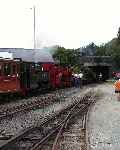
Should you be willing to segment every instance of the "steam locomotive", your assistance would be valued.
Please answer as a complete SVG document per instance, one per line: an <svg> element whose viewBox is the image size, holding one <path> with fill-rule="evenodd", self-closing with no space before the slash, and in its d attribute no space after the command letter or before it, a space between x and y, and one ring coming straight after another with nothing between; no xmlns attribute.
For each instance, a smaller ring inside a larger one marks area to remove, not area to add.
<svg viewBox="0 0 120 150"><path fill-rule="evenodd" d="M41 89L50 88L54 89L62 87L71 87L72 81L72 72L71 68L67 67L63 67L55 64L55 63L52 57L49 52L38 49L37 50L29 49L0 49L0 93L19 93L23 95L26 95L30 90L35 89Z"/></svg>

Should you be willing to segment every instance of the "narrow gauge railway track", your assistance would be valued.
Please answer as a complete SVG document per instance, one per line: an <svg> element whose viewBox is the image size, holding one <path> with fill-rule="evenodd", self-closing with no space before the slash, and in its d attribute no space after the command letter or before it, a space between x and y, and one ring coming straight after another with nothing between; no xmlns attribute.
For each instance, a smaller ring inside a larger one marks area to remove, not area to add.
<svg viewBox="0 0 120 150"><path fill-rule="evenodd" d="M51 104L56 101L60 101L58 99L62 98L66 98L68 95L73 94L77 92L78 91L75 90L71 91L67 93L63 94L60 90L60 92L57 92L53 94L47 95L49 96L39 97L41 98L36 97L33 99L37 99L36 100L25 103L15 106L8 108L2 107L4 108L0 108L0 120L4 119L5 118L19 113L20 112L24 112L29 111L33 109L37 109L42 108Z"/></svg>
<svg viewBox="0 0 120 150"><path fill-rule="evenodd" d="M87 150L86 137L86 125L87 113L89 109L89 105L90 107L94 102L95 104L95 98L94 100L92 96L91 98L91 100L89 103L88 101L83 104L78 105L78 104L72 108L67 116L64 121L60 128L59 128L57 133L54 138L50 138L50 141L48 138L48 140L45 144L41 145L40 144L40 143L37 144L32 148L29 150L50 150L64 150L69 149L73 150L74 149ZM79 120L80 121L80 125L77 121L75 120Z"/></svg>
<svg viewBox="0 0 120 150"><path fill-rule="evenodd" d="M67 124L70 118L75 115L79 112L83 113L93 101L91 95L86 95L77 102L70 106L66 109L61 112L61 113L55 115L57 116L52 117L45 121L40 125L34 128L29 129L23 133L9 140L4 143L0 147L1 150L35 150L40 149L43 144L51 138L51 136L58 132L58 135L62 132L63 129ZM55 143L54 145L56 145Z"/></svg>
<svg viewBox="0 0 120 150"><path fill-rule="evenodd" d="M50 145L49 144L47 145L43 145L43 146L42 150L46 150L46 146L48 147L49 146L51 150L62 150L60 149L64 150L68 149L71 150L75 149L75 150L79 149L80 150L87 150L86 133L86 117L88 108L84 109L84 110L82 114L80 114L79 110L77 113L76 111L76 116L72 116L70 120L67 122L67 126L66 123L64 128L64 126L62 127L61 128L55 139L52 143L52 145ZM80 120L80 125L79 123Z"/></svg>
<svg viewBox="0 0 120 150"><path fill-rule="evenodd" d="M27 102L27 103L12 107L12 108L7 109L0 112L0 120L7 117L17 114L21 112L24 112L32 110L32 109L36 109L44 107L51 104L52 103L56 101L58 97L54 96L50 96L52 97L47 96L47 97L42 98L29 102Z"/></svg>

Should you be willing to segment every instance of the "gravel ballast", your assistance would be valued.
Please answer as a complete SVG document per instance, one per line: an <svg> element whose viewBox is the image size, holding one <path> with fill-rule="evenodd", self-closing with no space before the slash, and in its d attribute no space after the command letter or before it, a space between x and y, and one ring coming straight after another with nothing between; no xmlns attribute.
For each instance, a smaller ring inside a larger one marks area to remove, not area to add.
<svg viewBox="0 0 120 150"><path fill-rule="evenodd" d="M17 115L6 118L0 121L0 138L5 137L13 136L19 133L27 128L36 126L38 124L43 121L44 121L45 118L49 116L59 112L73 103L76 98L76 97L80 97L91 90L90 88L86 89L83 88L82 90L80 89L72 89L78 93L74 93L70 95L65 96L65 98L61 98L61 96L59 101L52 104L41 109L32 110L26 113L22 112L18 113Z"/></svg>

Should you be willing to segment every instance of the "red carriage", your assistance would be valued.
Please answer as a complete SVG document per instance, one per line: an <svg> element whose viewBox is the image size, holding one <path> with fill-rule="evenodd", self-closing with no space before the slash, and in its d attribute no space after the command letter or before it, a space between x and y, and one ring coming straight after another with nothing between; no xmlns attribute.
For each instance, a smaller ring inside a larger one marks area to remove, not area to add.
<svg viewBox="0 0 120 150"><path fill-rule="evenodd" d="M72 73L71 69L67 67L65 68L62 67L55 64L53 60L51 55L46 52L44 52L41 50L34 50L28 49L30 50L22 49L4 49L4 52L8 52L13 54L12 58L7 59L3 58L1 58L0 63L0 93L17 93L15 92L21 93L25 95L27 91L34 89L43 88L51 88L70 87L71 85L72 77Z"/></svg>

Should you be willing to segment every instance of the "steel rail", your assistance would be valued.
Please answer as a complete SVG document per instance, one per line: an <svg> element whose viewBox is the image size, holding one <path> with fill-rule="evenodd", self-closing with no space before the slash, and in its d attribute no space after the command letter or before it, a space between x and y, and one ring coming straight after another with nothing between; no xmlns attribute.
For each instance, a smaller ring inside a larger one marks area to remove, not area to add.
<svg viewBox="0 0 120 150"><path fill-rule="evenodd" d="M31 132L36 128L34 126L33 128L29 128L17 135L8 140L7 140L0 145L0 149L3 148L8 147L6 146L13 143L17 140L15 139L19 140L24 136ZM37 126L38 129L38 126L40 127L44 125L45 124L49 123L49 121L50 121L56 117L62 114L64 111L68 111L68 110L72 108L70 107L74 107L72 106L76 104L74 104L76 102L73 103L73 104L68 106L65 110L64 108L61 112L59 112L53 116L50 116L48 119L44 120L45 121L41 123L41 124ZM81 104L82 103L84 98L83 96L80 100Z"/></svg>
<svg viewBox="0 0 120 150"><path fill-rule="evenodd" d="M56 149L58 138L59 140L59 137L61 134L64 128L65 127L66 127L70 119L74 116L79 112L82 112L83 113L88 107L91 102L86 103L86 105L82 104L79 102L73 106L64 120L61 124L60 123L56 129L55 129L48 135L43 139L34 145L30 150L36 150L40 149L45 142L48 141L51 136L57 131L58 131L57 137L55 138L55 142L53 144L52 150L58 150ZM76 106L77 108L78 104L81 104L78 111L76 111Z"/></svg>
<svg viewBox="0 0 120 150"><path fill-rule="evenodd" d="M65 119L54 129L52 129L54 130L50 132L52 133L50 133L45 137L33 146L30 150L36 150L40 148L41 148L41 146L47 141L45 140L49 140L49 139L58 129L58 132L60 128L61 130L61 126L65 126L64 125L68 119L68 117L69 117L71 113L79 103L84 102L82 101L86 98L84 96L81 101L77 102L77 104L73 104L73 108L72 106L68 113ZM83 104L82 105L83 107Z"/></svg>
<svg viewBox="0 0 120 150"><path fill-rule="evenodd" d="M0 115L0 120L1 120L7 117L12 116L21 112L26 112L31 110L34 109L42 108L42 107L50 105L50 103L52 103L56 101L57 99L57 97L51 97L51 100L50 97L47 97L43 99L42 97L40 100L33 101L35 102L28 103L24 105L22 105L18 107L17 106L12 108L12 109L9 110L5 112L6 111L2 112L4 114Z"/></svg>
<svg viewBox="0 0 120 150"><path fill-rule="evenodd" d="M60 137L60 134L61 136L64 131L64 128L66 128L68 123L69 123L70 119L76 115L77 114L81 112L81 116L83 112L88 109L89 104L84 106L83 107L83 108L79 110L78 111L74 110L76 112L72 112L75 113L71 115L61 127L56 137L52 147L52 150L57 150L57 144Z"/></svg>
<svg viewBox="0 0 120 150"><path fill-rule="evenodd" d="M50 117L46 119L41 123L35 127L28 128L19 134L11 138L11 139L4 142L2 142L4 143L0 145L0 149L3 148L8 147L6 146L13 143L17 140L15 139L19 140L24 136L28 134L34 130L35 128L39 128L44 125L48 123L50 122L48 121L50 121L56 117L60 115L65 111L66 111L72 107L72 106L73 105L69 106L65 109L60 112L56 113L54 116L50 116Z"/></svg>
<svg viewBox="0 0 120 150"><path fill-rule="evenodd" d="M29 111L35 108L38 109L38 108L42 108L43 106L47 106L51 103L55 102L55 101L59 99L57 98L61 98L61 96L59 96L57 95L56 97L56 93L52 93L54 94L51 96L44 97L43 99L41 96L39 100L32 101L27 103L21 104L17 106L13 106L12 108L6 109L4 111L0 111L0 120L1 120L7 117L17 114L21 112L24 112ZM63 96L65 99L67 95L68 97L68 93L66 94L64 94L64 97L62 94L62 98ZM74 91L73 91L69 93L74 93Z"/></svg>
<svg viewBox="0 0 120 150"><path fill-rule="evenodd" d="M55 128L47 135L41 140L35 144L32 148L29 149L32 150L36 150L40 149L45 142L48 141L51 136L55 133L56 133L57 130L60 134L60 129L61 131L63 126L64 127L66 123L66 122L70 116L71 115L70 112L69 112L65 119L59 124L58 124L56 128ZM73 107L72 110L70 111L73 111ZM82 104L82 106L83 106L83 105Z"/></svg>
<svg viewBox="0 0 120 150"><path fill-rule="evenodd" d="M43 123L39 125L39 127L36 128L39 128L42 127L43 125L48 124L50 120L50 121L56 117L60 116L63 113L64 114L65 111L67 111L68 113L67 113L67 116L71 116L70 110L71 110L72 113L73 108L77 107L78 104L80 104L83 105L85 103L86 104L89 103L89 101L87 102L86 97L88 100L91 97L87 95L87 96L84 96L84 97L80 98L80 100L78 102L75 103L75 102L74 103L66 108L66 109L63 109L63 111L55 115L55 116L52 116L47 119ZM2 144L0 147L1 150L3 150L9 147L9 145L14 144L16 141L19 141L23 137L31 132L35 129L35 127L34 128L30 128L25 131L19 135L18 135L15 137L12 138L13 139L8 140ZM37 148L36 147L39 147L39 145L42 145L44 142L47 141L51 135L52 135L58 131L59 131L59 130L63 124L68 120L66 119L67 117L63 121L61 121L61 123L59 123L56 127L52 128L52 131L50 133L47 133L48 134L43 137L42 139L39 140L38 138L39 142L36 143L35 145L33 145L33 147L31 147L31 149L34 149L34 146L36 149L35 150L37 150ZM35 147L35 145L38 145ZM68 110L69 110L69 113ZM71 109L69 110L69 109Z"/></svg>

